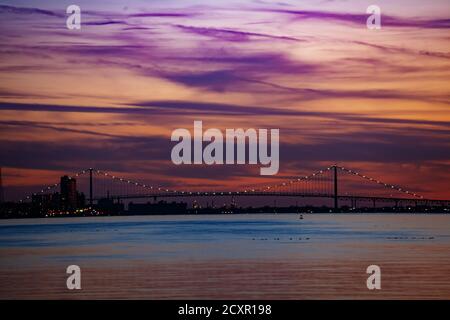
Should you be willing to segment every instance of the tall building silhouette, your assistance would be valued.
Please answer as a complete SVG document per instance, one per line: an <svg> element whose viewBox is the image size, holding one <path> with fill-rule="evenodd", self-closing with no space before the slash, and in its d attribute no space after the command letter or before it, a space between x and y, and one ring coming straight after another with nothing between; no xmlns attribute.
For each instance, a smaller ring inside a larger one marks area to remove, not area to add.
<svg viewBox="0 0 450 320"><path fill-rule="evenodd" d="M77 207L77 196L76 183L76 179L66 176L62 176L60 181L61 205L62 209L73 209Z"/></svg>

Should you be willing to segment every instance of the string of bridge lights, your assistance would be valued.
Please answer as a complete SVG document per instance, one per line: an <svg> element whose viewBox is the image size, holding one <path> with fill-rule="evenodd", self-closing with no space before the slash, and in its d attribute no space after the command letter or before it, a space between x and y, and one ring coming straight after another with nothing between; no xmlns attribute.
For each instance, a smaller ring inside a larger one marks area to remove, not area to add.
<svg viewBox="0 0 450 320"><path fill-rule="evenodd" d="M125 183L136 186L155 191L155 190L160 191L174 193L181 193L181 191L173 190L168 189L163 187L155 187L150 185L135 181L123 178L109 173L104 171L98 170L94 170L94 172L102 176L104 176L116 181L124 182Z"/></svg>
<svg viewBox="0 0 450 320"><path fill-rule="evenodd" d="M336 165L337 166L330 166L323 170L320 170L310 175L300 177L281 183L263 187L258 189L244 190L245 193L250 192L266 192L272 189L275 189L279 187L283 187L287 186L303 181L311 179L319 175L332 170L335 167L347 173L358 176L371 182L373 182L386 188L392 189L417 198L423 199L424 197L418 194L405 189L395 185L389 184L374 178L372 178L366 175L360 174L359 172Z"/></svg>
<svg viewBox="0 0 450 320"><path fill-rule="evenodd" d="M302 181L309 180L324 173L325 172L329 171L333 168L331 167L325 168L327 169L317 171L309 175L307 175L295 178L288 181L277 184L270 185L262 187L263 188L247 189L243 190L244 193L263 192L267 192L270 190L275 189L279 187L283 187L291 185Z"/></svg>
<svg viewBox="0 0 450 320"><path fill-rule="evenodd" d="M197 192L169 189L162 187L156 187L136 181L131 180L120 177L101 170L94 170L94 172L98 174L112 179L117 181L124 182L128 184L144 188L149 190L158 191L163 191L179 195L213 195L211 196L218 195L223 195L227 194L231 195L236 193L231 191L227 192L213 192L215 191L207 192ZM242 193L238 191L236 194Z"/></svg>
<svg viewBox="0 0 450 320"><path fill-rule="evenodd" d="M372 182L390 189L398 191L402 193L407 194L414 197L423 199L424 197L415 193L395 185L389 184L384 182L377 179L372 178L366 175L361 174L358 172L344 167L336 166L339 169L350 174L354 175Z"/></svg>
<svg viewBox="0 0 450 320"><path fill-rule="evenodd" d="M347 168L339 166L330 166L325 169L317 171L311 174L295 178L288 181L277 184L269 185L259 188L243 189L245 190L234 192L231 191L227 192L198 192L175 190L162 187L157 187L120 177L104 171L93 169L82 170L73 176L76 177L86 174L92 170L93 173L109 178L113 180L122 182L149 190L165 192L182 195L190 194L191 195L197 194L208 195L217 195L249 193L264 192L269 192L273 189L289 186L304 181L308 181L327 172L331 171L334 167L348 173L393 190L395 190L414 197L423 199L424 197L415 193L395 185L389 184ZM33 196L39 194L43 194L58 187L61 183L57 183L45 187L38 192L28 196L25 198L20 200L21 203L29 199ZM69 178L73 178L70 175Z"/></svg>

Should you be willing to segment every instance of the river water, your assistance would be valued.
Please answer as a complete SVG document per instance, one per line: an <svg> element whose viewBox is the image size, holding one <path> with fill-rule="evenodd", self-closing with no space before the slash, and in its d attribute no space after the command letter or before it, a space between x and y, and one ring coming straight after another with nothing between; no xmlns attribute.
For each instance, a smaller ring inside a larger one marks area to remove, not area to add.
<svg viewBox="0 0 450 320"><path fill-rule="evenodd" d="M283 299L450 299L450 215L402 214L306 214L301 220L297 214L250 214L246 215L162 216L102 217L7 220L0 221L0 299ZM81 290L68 290L66 286L66 267L77 264L81 269ZM374 264L381 268L381 290L368 290L366 268Z"/></svg>

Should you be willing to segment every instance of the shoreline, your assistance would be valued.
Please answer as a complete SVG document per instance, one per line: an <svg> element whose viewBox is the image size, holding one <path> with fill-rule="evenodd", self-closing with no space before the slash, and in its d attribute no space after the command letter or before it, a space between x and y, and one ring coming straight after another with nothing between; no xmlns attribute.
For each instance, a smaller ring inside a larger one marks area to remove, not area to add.
<svg viewBox="0 0 450 320"><path fill-rule="evenodd" d="M382 212L378 211L374 212L362 211L350 211L346 212L309 212L305 213L287 212L281 212L277 213L269 212L250 212L228 213L172 213L168 214L164 213L158 214L128 214L106 215L79 215L73 214L56 216L40 217L39 216L33 217L0 217L0 221L5 220L18 220L41 219L53 219L76 218L86 218L121 217L160 217L181 216L185 217L208 216L231 216L258 215L288 215L297 216L320 215L333 215L337 216L342 215L450 215L450 212L443 212L439 211L433 212L426 212L420 211L414 212L396 211L388 211Z"/></svg>

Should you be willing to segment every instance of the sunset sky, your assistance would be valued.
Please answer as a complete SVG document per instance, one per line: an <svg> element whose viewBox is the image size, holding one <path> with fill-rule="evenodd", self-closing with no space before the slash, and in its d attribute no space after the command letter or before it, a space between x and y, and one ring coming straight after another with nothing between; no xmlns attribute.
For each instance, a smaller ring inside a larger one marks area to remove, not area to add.
<svg viewBox="0 0 450 320"><path fill-rule="evenodd" d="M231 1L219 0L85 1L8 1L0 0L0 165L3 169L3 184L13 195L58 181L60 175L94 167L139 180L173 187L182 186L221 188L279 181L308 173L335 163L349 167L432 198L450 199L450 0L373 0ZM179 128L192 129L194 120L202 120L204 128L280 128L280 170L277 176L259 176L259 166L175 166L170 159L172 130ZM67 30L66 25L66 6L78 4L82 11L82 30ZM367 7L373 4L380 6L382 13L382 30L370 30L366 28Z"/></svg>

